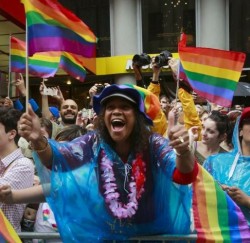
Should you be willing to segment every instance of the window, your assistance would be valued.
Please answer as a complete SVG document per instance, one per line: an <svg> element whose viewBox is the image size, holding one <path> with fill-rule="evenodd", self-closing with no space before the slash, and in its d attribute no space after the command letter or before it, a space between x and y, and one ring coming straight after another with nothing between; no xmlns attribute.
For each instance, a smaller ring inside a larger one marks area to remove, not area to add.
<svg viewBox="0 0 250 243"><path fill-rule="evenodd" d="M229 16L229 20L230 50L237 51L241 51L246 53L247 55L245 66L246 67L250 68L250 2L249 0L245 0L237 1L230 0L229 10L230 12Z"/></svg>
<svg viewBox="0 0 250 243"><path fill-rule="evenodd" d="M187 35L187 44L191 46L195 46L195 0L153 0L155 1L147 0L142 0L142 25L143 47L143 51L147 53L159 53L162 51L167 50L171 52L177 52L177 48L181 30L183 30Z"/></svg>

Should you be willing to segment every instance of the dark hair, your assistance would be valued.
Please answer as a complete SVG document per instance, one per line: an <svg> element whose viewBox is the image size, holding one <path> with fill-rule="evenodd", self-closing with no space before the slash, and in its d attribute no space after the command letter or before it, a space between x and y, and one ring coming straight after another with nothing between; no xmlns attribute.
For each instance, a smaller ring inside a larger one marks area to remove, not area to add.
<svg viewBox="0 0 250 243"><path fill-rule="evenodd" d="M208 118L215 122L216 123L216 127L219 133L219 135L223 135L225 133L227 134L226 143L230 145L232 140L233 130L233 126L230 121L228 116L216 110L214 110L210 112L212 113L207 117L208 120Z"/></svg>
<svg viewBox="0 0 250 243"><path fill-rule="evenodd" d="M49 135L49 138L53 137L52 136L52 123L49 119L45 118L40 118L40 123L42 127L44 127Z"/></svg>
<svg viewBox="0 0 250 243"><path fill-rule="evenodd" d="M160 102L162 98L166 98L170 104L170 98L165 94L160 94L159 98Z"/></svg>
<svg viewBox="0 0 250 243"><path fill-rule="evenodd" d="M213 110L209 116L207 118L211 119L212 120L216 123L217 130L219 131L219 135L223 135L221 134L227 133L229 126L228 128L229 120L228 116L223 114L216 110Z"/></svg>
<svg viewBox="0 0 250 243"><path fill-rule="evenodd" d="M73 124L65 127L56 135L55 140L60 141L71 141L76 138L81 136L87 133L87 130L84 128L78 125Z"/></svg>
<svg viewBox="0 0 250 243"><path fill-rule="evenodd" d="M15 109L11 107L0 107L0 123L5 127L5 131L6 133L12 130L17 130L17 124L22 114L23 113L19 110ZM16 134L16 135L14 139L15 143L17 144L20 137L18 133L17 131Z"/></svg>
<svg viewBox="0 0 250 243"><path fill-rule="evenodd" d="M136 122L131 135L130 136L131 144L131 148L133 148L136 152L140 152L144 150L148 147L149 143L149 138L152 133L147 125L143 116L138 110L134 108L135 110L135 118ZM114 142L110 136L110 135L104 121L104 117L105 107L98 116L97 119L96 124L96 128L100 135L108 144L114 148Z"/></svg>

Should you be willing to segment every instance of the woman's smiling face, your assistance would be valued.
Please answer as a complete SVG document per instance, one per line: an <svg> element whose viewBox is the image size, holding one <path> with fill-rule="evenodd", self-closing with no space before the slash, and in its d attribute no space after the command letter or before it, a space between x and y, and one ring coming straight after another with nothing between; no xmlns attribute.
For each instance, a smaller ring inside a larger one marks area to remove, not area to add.
<svg viewBox="0 0 250 243"><path fill-rule="evenodd" d="M106 103L104 117L104 121L107 128L111 137L115 143L124 143L129 142L129 139L135 125L135 110L132 103L123 98L119 97L114 97L109 99Z"/></svg>

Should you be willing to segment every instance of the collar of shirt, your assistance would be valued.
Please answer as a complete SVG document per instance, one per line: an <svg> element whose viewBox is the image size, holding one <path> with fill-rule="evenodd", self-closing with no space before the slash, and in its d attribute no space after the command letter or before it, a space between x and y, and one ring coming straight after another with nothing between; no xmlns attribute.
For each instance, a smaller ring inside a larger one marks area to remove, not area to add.
<svg viewBox="0 0 250 243"><path fill-rule="evenodd" d="M23 157L23 155L20 148L18 148L1 160L0 161L0 172L3 168L5 170L12 162L19 158Z"/></svg>

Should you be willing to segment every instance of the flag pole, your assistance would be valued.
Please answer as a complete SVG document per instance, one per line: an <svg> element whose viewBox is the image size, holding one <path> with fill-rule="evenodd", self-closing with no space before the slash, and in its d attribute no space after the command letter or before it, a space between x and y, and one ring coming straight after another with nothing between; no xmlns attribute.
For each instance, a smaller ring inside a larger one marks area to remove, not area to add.
<svg viewBox="0 0 250 243"><path fill-rule="evenodd" d="M26 65L25 63L26 67L26 75L25 79L26 93L26 97L25 101L26 107L25 105L26 109L26 113L28 111L29 97L29 54L28 49L29 51L28 46L28 30L27 15L26 18Z"/></svg>
<svg viewBox="0 0 250 243"><path fill-rule="evenodd" d="M178 59L177 71L177 75L176 80L177 78L176 82L177 81L176 91L176 95L175 96L177 97L175 97L177 101L178 95L179 86L180 72L180 59Z"/></svg>
<svg viewBox="0 0 250 243"><path fill-rule="evenodd" d="M11 78L11 35L9 35L9 64L8 79L7 94L8 97L10 97L10 92Z"/></svg>

